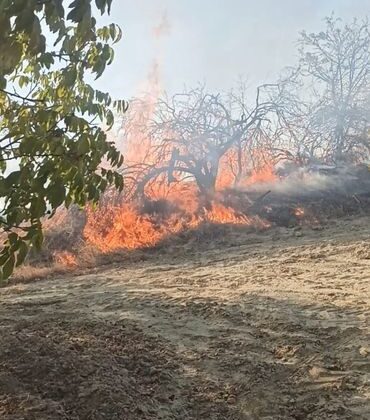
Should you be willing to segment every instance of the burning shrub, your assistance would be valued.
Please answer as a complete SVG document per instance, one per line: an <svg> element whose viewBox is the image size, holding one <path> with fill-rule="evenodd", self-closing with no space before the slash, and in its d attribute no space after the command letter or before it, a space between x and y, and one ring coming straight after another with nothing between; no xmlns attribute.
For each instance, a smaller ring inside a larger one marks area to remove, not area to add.
<svg viewBox="0 0 370 420"><path fill-rule="evenodd" d="M86 222L86 215L85 211L81 210L76 206L71 206L70 209L60 208L52 218L47 219L43 222L44 234L44 244L40 252L32 249L28 258L28 262L34 264L42 264L56 262L61 263L62 260L70 262L79 251L84 242L83 232ZM66 265L74 265L69 263Z"/></svg>

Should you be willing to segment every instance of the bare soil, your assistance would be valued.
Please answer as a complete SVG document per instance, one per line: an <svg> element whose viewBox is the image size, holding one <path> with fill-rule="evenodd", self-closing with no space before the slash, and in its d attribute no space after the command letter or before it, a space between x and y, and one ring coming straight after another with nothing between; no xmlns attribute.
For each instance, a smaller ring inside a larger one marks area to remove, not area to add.
<svg viewBox="0 0 370 420"><path fill-rule="evenodd" d="M11 286L0 290L0 418L6 420L116 419L129 420L147 419L280 420L370 419L370 217L333 222L323 230L281 228L262 233L247 233L236 230L204 240L196 237L185 245L180 244L143 254L142 261L126 261L86 274Z"/></svg>

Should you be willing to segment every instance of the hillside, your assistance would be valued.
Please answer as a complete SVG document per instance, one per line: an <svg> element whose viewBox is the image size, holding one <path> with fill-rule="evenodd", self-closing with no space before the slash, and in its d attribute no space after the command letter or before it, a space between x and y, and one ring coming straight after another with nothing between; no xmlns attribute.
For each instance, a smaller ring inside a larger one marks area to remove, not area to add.
<svg viewBox="0 0 370 420"><path fill-rule="evenodd" d="M0 324L0 418L5 420L118 419L206 419L219 420L370 419L370 283L370 218L364 217L333 222L323 230L277 228L261 233L232 232L204 240L196 238L191 242L144 253L141 260L127 261L74 277L63 277L26 284L20 284L1 289Z"/></svg>

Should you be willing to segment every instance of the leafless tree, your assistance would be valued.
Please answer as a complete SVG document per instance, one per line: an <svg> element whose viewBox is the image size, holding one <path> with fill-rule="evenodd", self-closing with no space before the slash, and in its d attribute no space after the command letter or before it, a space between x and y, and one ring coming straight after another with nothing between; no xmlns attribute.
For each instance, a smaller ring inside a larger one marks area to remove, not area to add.
<svg viewBox="0 0 370 420"><path fill-rule="evenodd" d="M136 194L143 194L148 183L160 177L168 183L189 177L195 180L201 193L208 195L214 192L221 159L231 149L241 150L253 139L254 135L268 120L269 113L273 112L277 106L276 101L272 99L279 87L275 85L265 85L258 88L254 102L248 102L245 92L237 91L225 95L208 93L204 86L170 96L164 96L157 101L147 118L145 137L147 144L147 157L139 163L132 164L128 163L125 168L126 176L130 176L135 180ZM136 132L134 125L128 120L124 123L126 137L130 137L130 131ZM238 170L235 174L236 179L240 176L242 163L239 156ZM143 124L139 124L142 130Z"/></svg>
<svg viewBox="0 0 370 420"><path fill-rule="evenodd" d="M369 152L369 141L368 132L370 120L370 39L369 24L367 20L360 21L356 20L347 25L343 25L340 20L332 17L326 19L326 27L325 31L309 34L303 31L299 42L300 61L298 66L292 74L290 89L291 99L296 106L286 106L286 115L281 119L288 135L295 143L298 155L303 155L310 159L320 158L332 163L336 163L348 159L353 160L363 156Z"/></svg>

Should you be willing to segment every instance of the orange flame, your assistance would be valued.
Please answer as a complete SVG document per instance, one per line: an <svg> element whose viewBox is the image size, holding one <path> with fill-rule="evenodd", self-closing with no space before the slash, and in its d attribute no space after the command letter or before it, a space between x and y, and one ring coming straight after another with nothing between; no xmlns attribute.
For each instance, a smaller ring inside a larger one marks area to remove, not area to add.
<svg viewBox="0 0 370 420"><path fill-rule="evenodd" d="M140 214L139 209L132 204L123 205L119 207L112 207L102 208L94 212L90 209L88 215L88 221L84 233L86 240L98 248L101 252L108 252L120 249L125 249L129 250L154 246L172 235L177 234L183 231L199 227L202 223L207 222L218 224L226 224L249 225L265 229L269 225L257 217L248 217L242 214L238 214L235 210L219 203L214 202L200 214L185 212L177 212L160 221L155 216L151 216L147 214Z"/></svg>
<svg viewBox="0 0 370 420"><path fill-rule="evenodd" d="M197 228L204 222L219 224L247 225L265 228L269 225L257 217L250 217L222 204L215 197L204 206L194 181L181 181L181 177L175 174L174 181L169 184L167 174L158 177L147 184L144 191L150 202L151 207L159 205L162 199L172 209L145 209L145 203L133 200L130 194L126 195L123 205L113 205L114 200L108 200L108 204L102 206L96 211L89 209L84 234L86 240L103 252L108 252L120 249L125 249L129 250L154 246L169 237L185 230ZM125 155L127 164L139 168L143 165L155 166L158 159L150 139L145 134L146 121L152 116L154 104L151 96L148 101L138 102L134 112L133 120L129 121L130 129L125 145ZM259 182L270 182L276 179L273 169L272 160L267 159L268 154L260 152L258 156L262 162L240 180L240 185L248 185ZM225 188L233 186L235 180L236 156L235 151L231 150L222 158L216 182L216 190L220 191ZM141 171L133 171L131 179L127 180L126 187L128 191L138 183ZM165 152L162 158L164 162L169 158ZM245 164L248 158L243 156Z"/></svg>
<svg viewBox="0 0 370 420"><path fill-rule="evenodd" d="M141 179L143 167L156 167L158 160L156 148L146 130L149 121L153 118L157 101L161 90L160 71L160 54L153 63L152 69L144 86L145 96L131 104L131 111L126 119L124 134L117 143L124 156L127 167L134 168L125 182L125 198L122 204L114 204L115 200L107 200L108 204L102 204L97 210L87 209L87 223L84 230L84 238L104 253L119 249L133 249L153 246L173 235L188 229L193 229L205 222L224 224L251 225L266 228L266 223L256 217L249 217L213 199L204 206L193 181L184 181L179 174L174 173L174 180L169 184L168 175L161 175L145 185L145 194L151 201L149 208L145 208L145 203L135 201L130 193ZM236 173L240 172L239 182L242 186L257 182L267 182L275 180L272 161L267 154L260 151L253 156L231 149L222 157L216 182L216 191L235 185ZM154 29L153 34L157 40L167 34L170 29L170 24L165 13L160 24ZM161 162L168 161L172 152L170 143L168 149L161 147ZM163 199L170 209L152 207L160 205ZM252 159L255 164L251 165Z"/></svg>
<svg viewBox="0 0 370 420"><path fill-rule="evenodd" d="M61 251L54 254L54 258L55 262L63 266L73 268L71 267L76 267L78 264L77 259L74 255L67 251Z"/></svg>
<svg viewBox="0 0 370 420"><path fill-rule="evenodd" d="M228 151L221 159L220 165L220 169L216 185L219 190L229 187L231 187L235 184L235 180L239 177L237 184L241 186L246 186L255 184L275 182L279 179L275 172L274 162L273 159L268 151L260 149L248 153L245 151L239 152L234 148Z"/></svg>
<svg viewBox="0 0 370 420"><path fill-rule="evenodd" d="M300 207L298 207L294 209L294 212L295 216L299 217L303 217L305 215L305 211L304 208Z"/></svg>

